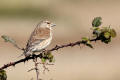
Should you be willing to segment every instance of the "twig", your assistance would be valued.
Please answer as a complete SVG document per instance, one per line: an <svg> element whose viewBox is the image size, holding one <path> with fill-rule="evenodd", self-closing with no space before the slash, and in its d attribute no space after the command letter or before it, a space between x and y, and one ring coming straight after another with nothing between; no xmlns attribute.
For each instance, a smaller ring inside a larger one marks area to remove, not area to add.
<svg viewBox="0 0 120 80"><path fill-rule="evenodd" d="M17 49L25 51L24 50L24 49L19 47L17 44L14 44L14 45Z"/></svg>
<svg viewBox="0 0 120 80"><path fill-rule="evenodd" d="M37 62L37 58L36 58L34 59L33 60L34 64L35 62L35 66L36 76L37 80L39 80L39 71Z"/></svg>
<svg viewBox="0 0 120 80"><path fill-rule="evenodd" d="M29 72L36 69L34 68L31 69L26 72Z"/></svg>
<svg viewBox="0 0 120 80"><path fill-rule="evenodd" d="M84 42L82 41L76 41L76 42L62 45L59 46L57 45L53 48L49 50L44 51L46 52L41 52L41 53L37 55L38 54L33 54L33 55L19 60L14 62L11 62L2 66L1 68L0 66L0 70L5 69L11 66L15 66L17 64L24 62L25 63L27 61L32 60L36 58L42 58L43 57L42 53L46 53L46 55L49 51L50 52L61 49L67 47L73 47L77 45L84 44ZM92 42L100 40L98 39L97 37L96 39L91 39L90 41Z"/></svg>

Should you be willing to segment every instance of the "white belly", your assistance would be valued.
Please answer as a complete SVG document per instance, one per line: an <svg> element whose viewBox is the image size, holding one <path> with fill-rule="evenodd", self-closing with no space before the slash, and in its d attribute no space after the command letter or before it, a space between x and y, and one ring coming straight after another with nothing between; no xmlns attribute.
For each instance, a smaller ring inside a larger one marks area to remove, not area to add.
<svg viewBox="0 0 120 80"><path fill-rule="evenodd" d="M50 45L52 39L52 35L51 37L41 42L37 45L33 46L35 47L33 48L32 49L33 52L38 52L44 49L49 45Z"/></svg>

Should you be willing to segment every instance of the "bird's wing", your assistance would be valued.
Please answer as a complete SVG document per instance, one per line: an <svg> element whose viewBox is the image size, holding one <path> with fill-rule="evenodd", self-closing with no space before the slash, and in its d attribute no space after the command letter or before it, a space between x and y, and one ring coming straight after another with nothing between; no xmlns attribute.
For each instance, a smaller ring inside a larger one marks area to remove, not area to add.
<svg viewBox="0 0 120 80"><path fill-rule="evenodd" d="M34 46L34 45L39 43L43 41L44 40L48 39L50 36L50 29L48 28L37 28L39 27L35 28L35 29L32 33L29 40L28 39L27 47L31 47Z"/></svg>

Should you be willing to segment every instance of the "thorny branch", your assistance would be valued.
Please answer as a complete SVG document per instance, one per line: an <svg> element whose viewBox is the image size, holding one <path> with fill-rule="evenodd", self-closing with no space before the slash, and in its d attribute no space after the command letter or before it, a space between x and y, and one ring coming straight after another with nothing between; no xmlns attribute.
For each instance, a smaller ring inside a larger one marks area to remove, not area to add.
<svg viewBox="0 0 120 80"><path fill-rule="evenodd" d="M87 37L83 37L82 40L81 40L71 43L61 45L57 45L54 47L48 50L43 50L38 54L32 54L29 56L14 62L11 62L2 66L1 68L0 66L0 71L2 71L6 72L2 69L5 69L11 66L15 66L15 65L23 62L25 63L26 61L33 60L33 61L35 65L36 66L28 71L29 72L33 70L37 71L36 72L36 79L38 80L42 80L40 79L39 78L39 73L38 64L44 64L43 65L44 71L45 73L45 70L49 71L49 69L45 66L47 65L49 65L50 62L53 62L54 58L54 55L50 52L56 51L63 48L68 47L73 47L77 45L80 46L82 44L91 48L93 48L92 44L90 43L92 42L100 40L102 42L106 44L107 44L112 41L111 40L111 39L116 37L116 31L113 29L109 27L111 26L105 27L100 28L100 27L102 23L101 21L102 19L101 17L97 17L93 19L92 24L92 28L91 28L93 31L92 36L93 34L92 38L93 39L91 39ZM0 36L6 41L4 42L9 42L15 46L17 48L24 51L26 50L23 48L21 48L17 45L15 40L5 35L2 35L4 36ZM37 60L39 57L41 61L40 62L40 63L37 62ZM46 61L49 61L49 63L47 64ZM33 80L33 79L34 78L30 79Z"/></svg>
<svg viewBox="0 0 120 80"><path fill-rule="evenodd" d="M9 64L6 64L1 67L0 66L0 70L5 69L11 66L15 66L17 64L24 62L25 64L26 61L33 60L38 58L42 58L43 57L42 53L45 53L46 54L53 51L61 49L67 47L73 47L77 45L81 46L79 45L81 44L85 44L85 42L83 41L75 41L77 42L66 44L64 44L59 46L57 45L53 48L49 50L44 51L38 54L34 54L28 57L26 57L17 61L8 63ZM89 40L92 42L100 40L101 39L98 38L94 39Z"/></svg>

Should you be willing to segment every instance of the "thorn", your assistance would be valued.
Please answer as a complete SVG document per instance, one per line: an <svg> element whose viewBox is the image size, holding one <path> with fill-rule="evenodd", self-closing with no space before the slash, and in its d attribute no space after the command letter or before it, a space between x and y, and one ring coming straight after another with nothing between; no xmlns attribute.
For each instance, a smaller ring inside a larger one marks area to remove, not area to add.
<svg viewBox="0 0 120 80"><path fill-rule="evenodd" d="M27 61L23 61L25 65L25 63Z"/></svg>
<svg viewBox="0 0 120 80"><path fill-rule="evenodd" d="M75 45L72 43L70 43L70 46L73 47Z"/></svg>
<svg viewBox="0 0 120 80"><path fill-rule="evenodd" d="M80 46L80 43L76 44L79 46Z"/></svg>
<svg viewBox="0 0 120 80"><path fill-rule="evenodd" d="M74 44L70 45L73 47L74 47Z"/></svg>
<svg viewBox="0 0 120 80"><path fill-rule="evenodd" d="M13 67L15 67L15 64L13 64Z"/></svg>
<svg viewBox="0 0 120 80"><path fill-rule="evenodd" d="M69 46L73 45L71 44L73 43L69 43Z"/></svg>
<svg viewBox="0 0 120 80"><path fill-rule="evenodd" d="M55 49L58 49L59 46L57 45L56 44Z"/></svg>
<svg viewBox="0 0 120 80"><path fill-rule="evenodd" d="M26 51L24 50L26 49L22 48L23 51Z"/></svg>
<svg viewBox="0 0 120 80"><path fill-rule="evenodd" d="M58 49L55 50L58 51Z"/></svg>

